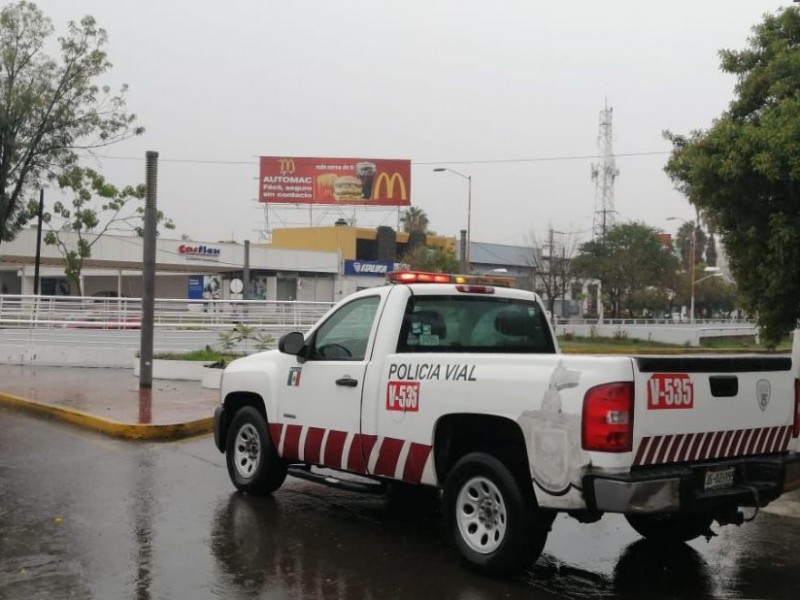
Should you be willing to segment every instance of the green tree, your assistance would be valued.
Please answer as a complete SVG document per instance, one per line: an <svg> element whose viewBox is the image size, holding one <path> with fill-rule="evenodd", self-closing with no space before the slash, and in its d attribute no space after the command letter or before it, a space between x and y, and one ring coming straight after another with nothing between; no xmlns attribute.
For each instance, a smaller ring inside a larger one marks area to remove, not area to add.
<svg viewBox="0 0 800 600"><path fill-rule="evenodd" d="M710 318L721 315L727 315L736 308L738 296L736 284L717 276L710 277L706 276L698 279L699 283L695 284L695 297L696 311L699 316L705 318Z"/></svg>
<svg viewBox="0 0 800 600"><path fill-rule="evenodd" d="M142 204L146 192L145 185L129 186L120 189L107 182L102 175L92 170L74 166L68 169L58 177L58 183L63 191L72 197L68 204L61 201L56 202L52 212L44 213L43 220L48 230L43 238L46 244L56 246L64 261L65 277L78 294L82 295L81 274L87 260L91 258L92 247L107 233L113 231L134 233L140 237L143 233L143 218L144 208ZM174 229L174 224L159 210L156 217L158 223L167 229ZM35 214L37 203L32 200L28 206L29 214Z"/></svg>
<svg viewBox="0 0 800 600"><path fill-rule="evenodd" d="M421 232L422 233L430 233L428 229L429 221L427 216L424 210L413 206L411 206L405 210L400 220L402 224L402 230L407 233Z"/></svg>
<svg viewBox="0 0 800 600"><path fill-rule="evenodd" d="M646 293L650 287L665 287L670 281L678 267L678 259L662 241L659 231L642 223L616 224L608 230L605 238L582 244L573 262L573 272L577 275L601 280L604 295L608 297L613 316L617 317L624 313L635 314L646 308L650 309L663 308L662 300L658 300L660 306L643 306L644 301L651 302L654 297L652 293Z"/></svg>
<svg viewBox="0 0 800 600"><path fill-rule="evenodd" d="M460 268L459 263L454 250L451 246L446 247L418 245L404 254L400 259L399 262L407 264L411 270L415 270L428 272L451 273L458 273Z"/></svg>
<svg viewBox="0 0 800 600"><path fill-rule="evenodd" d="M5 6L0 11L0 242L13 239L29 218L25 200L33 187L40 185L43 178L55 176L77 162L77 152L103 147L144 131L135 125L135 116L126 112L125 98L126 86L116 95L107 87L100 87L96 80L112 67L104 49L108 36L89 15L78 23L69 22L66 34L53 43L50 39L54 31L51 21L31 2L23 1ZM50 57L45 50L51 46L59 48L58 58Z"/></svg>
<svg viewBox="0 0 800 600"><path fill-rule="evenodd" d="M682 265L688 270L692 264L697 265L704 263L704 253L708 239L706 234L700 226L695 226L693 220L682 224L678 230L675 241L675 246L680 258ZM692 237L693 228L695 237L694 242L694 260L691 259Z"/></svg>
<svg viewBox="0 0 800 600"><path fill-rule="evenodd" d="M773 345L797 325L800 314L800 196L800 30L800 11L793 6L764 17L764 21L755 26L747 47L741 51L725 50L720 52L722 71L736 76L735 94L727 110L706 130L696 130L687 135L664 134L673 144L673 151L665 169L676 185L703 214L720 237L746 309L757 317L764 342Z"/></svg>

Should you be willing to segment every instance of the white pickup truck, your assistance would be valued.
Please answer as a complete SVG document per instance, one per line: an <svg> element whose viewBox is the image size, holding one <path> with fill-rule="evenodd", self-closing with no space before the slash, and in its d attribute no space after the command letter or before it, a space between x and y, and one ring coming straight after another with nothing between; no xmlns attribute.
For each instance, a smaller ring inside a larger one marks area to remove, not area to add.
<svg viewBox="0 0 800 600"><path fill-rule="evenodd" d="M307 334L291 333L280 339L279 348L234 361L225 369L214 423L215 443L227 456L228 473L236 489L262 495L278 489L288 474L351 489L368 490L393 481L441 488L446 531L462 560L472 568L496 576L526 568L540 554L556 513L564 511L583 522L597 521L604 512L622 513L641 536L682 542L710 533L710 524L742 524L741 507L762 507L800 484L800 402L790 357L753 355L731 357L561 355L539 298L533 293L498 286L493 279L395 271L386 286L360 291L339 302Z"/></svg>

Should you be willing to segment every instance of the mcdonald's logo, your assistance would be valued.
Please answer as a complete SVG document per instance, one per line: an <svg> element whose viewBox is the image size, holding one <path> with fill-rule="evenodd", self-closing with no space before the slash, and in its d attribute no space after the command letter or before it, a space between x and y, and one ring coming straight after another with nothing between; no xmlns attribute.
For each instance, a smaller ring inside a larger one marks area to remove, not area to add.
<svg viewBox="0 0 800 600"><path fill-rule="evenodd" d="M295 161L291 158L280 158L279 161L280 169L280 173L284 175L289 174L293 174L296 169Z"/></svg>
<svg viewBox="0 0 800 600"><path fill-rule="evenodd" d="M395 184L399 187L400 195L400 200L408 200L407 190L405 181L400 173L395 172L390 175L385 172L378 175L373 192L373 199L380 199L383 197L387 199L394 199ZM385 191L385 196L381 196L381 189L382 183Z"/></svg>

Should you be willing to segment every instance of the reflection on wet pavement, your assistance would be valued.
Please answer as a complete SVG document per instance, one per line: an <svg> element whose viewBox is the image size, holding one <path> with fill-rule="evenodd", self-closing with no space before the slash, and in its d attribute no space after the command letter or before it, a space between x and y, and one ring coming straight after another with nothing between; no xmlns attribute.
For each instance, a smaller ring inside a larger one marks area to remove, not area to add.
<svg viewBox="0 0 800 600"><path fill-rule="evenodd" d="M125 443L0 409L0 598L11 600L57 598L134 598L144 600L167 598L242 598L350 600L396 598L450 600L577 598L796 598L800 579L800 519L767 514L741 527L719 528L717 539L669 546L642 541L619 516L608 515L593 525L581 525L565 516L557 518L543 557L521 577L510 581L489 580L462 569L443 541L437 493L419 489L397 488L384 498L339 491L291 478L273 497L257 498L232 491L221 456L208 437L171 444Z"/></svg>

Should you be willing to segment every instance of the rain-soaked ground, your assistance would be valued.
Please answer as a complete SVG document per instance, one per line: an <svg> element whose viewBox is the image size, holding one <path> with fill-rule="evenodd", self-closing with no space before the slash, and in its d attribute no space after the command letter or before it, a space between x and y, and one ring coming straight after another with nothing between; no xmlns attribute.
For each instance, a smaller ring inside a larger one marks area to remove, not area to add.
<svg viewBox="0 0 800 600"><path fill-rule="evenodd" d="M800 598L800 514L790 508L785 515L762 513L752 524L719 529L719 538L666 548L640 541L621 518L607 515L597 524L581 525L563 516L557 519L542 558L523 577L507 582L485 579L461 569L442 543L436 501L431 495L399 493L383 498L341 492L290 478L273 498L252 498L232 492L222 458L209 437L168 444L121 442L63 425L0 409L0 599L91 598L180 599L184 598L365 599L401 598L468 599L577 597L582 598Z"/></svg>

